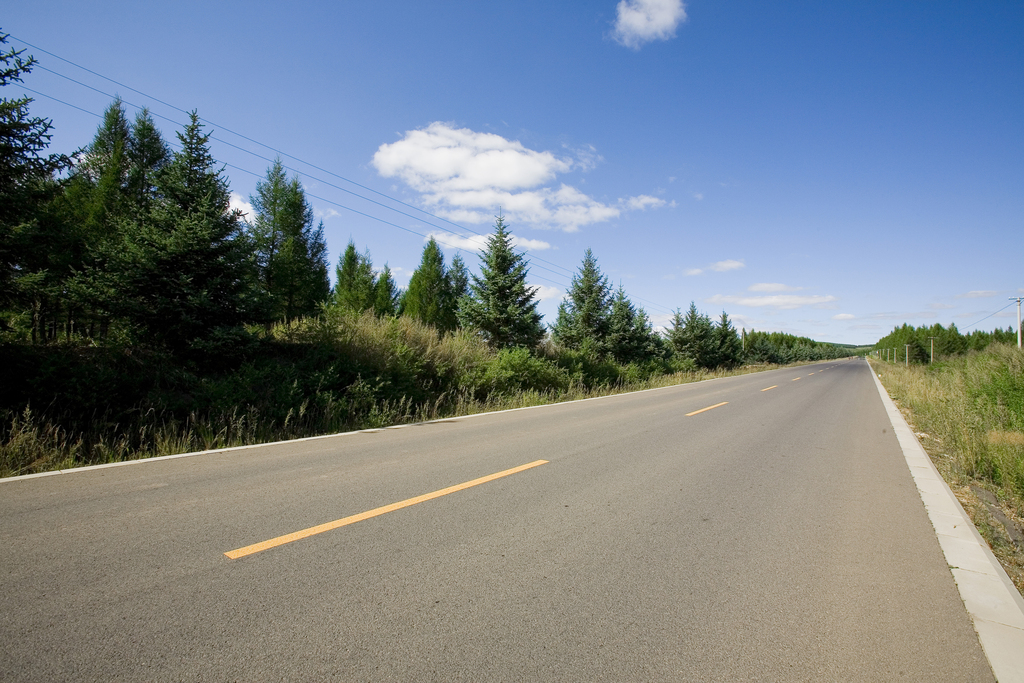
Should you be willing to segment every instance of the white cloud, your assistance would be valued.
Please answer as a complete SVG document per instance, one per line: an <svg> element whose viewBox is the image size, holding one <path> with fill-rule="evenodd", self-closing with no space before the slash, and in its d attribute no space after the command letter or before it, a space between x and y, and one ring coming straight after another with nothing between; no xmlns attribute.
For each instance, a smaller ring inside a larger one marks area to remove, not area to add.
<svg viewBox="0 0 1024 683"><path fill-rule="evenodd" d="M449 220L478 224L491 222L499 207L513 223L525 223L540 227L574 231L583 226L616 218L625 209L642 209L661 206L665 201L643 195L619 201L617 205L603 204L569 185L552 183L560 173L591 168L601 159L591 147L577 152L575 157L559 156L547 151L540 152L526 148L520 141L508 140L494 133L481 133L436 121L423 129L408 131L397 142L380 145L371 162L382 176L399 178L421 195L424 203Z"/></svg>
<svg viewBox="0 0 1024 683"><path fill-rule="evenodd" d="M483 251L487 244L488 235L472 235L463 237L452 233L437 231L431 231L426 237L427 241L431 238L435 239L440 246L477 252ZM513 247L528 251L541 251L551 248L550 244L544 241L522 238L510 233Z"/></svg>
<svg viewBox="0 0 1024 683"><path fill-rule="evenodd" d="M757 283L748 287L748 291L757 292L783 292L798 291L802 289L801 287L796 287L790 286L780 283Z"/></svg>
<svg viewBox="0 0 1024 683"><path fill-rule="evenodd" d="M694 193L693 196L697 201L702 201L704 197L702 193Z"/></svg>
<svg viewBox="0 0 1024 683"><path fill-rule="evenodd" d="M955 306L950 304L940 303L930 303L930 308L938 310L946 310L955 308Z"/></svg>
<svg viewBox="0 0 1024 683"><path fill-rule="evenodd" d="M708 299L708 303L723 304L733 304L752 307L766 307L784 310L798 309L805 306L826 304L838 300L832 295L825 296L815 295L806 296L794 295L744 296L726 295L715 295Z"/></svg>
<svg viewBox="0 0 1024 683"><path fill-rule="evenodd" d="M707 268L716 272L725 272L738 269L741 269L745 267L745 263L741 260L725 260L714 263Z"/></svg>
<svg viewBox="0 0 1024 683"><path fill-rule="evenodd" d="M644 210L649 207L657 208L665 205L666 204L665 200L655 197L647 195L640 195L635 197L631 197L624 202L629 209L638 210Z"/></svg>
<svg viewBox="0 0 1024 683"><path fill-rule="evenodd" d="M329 219L334 217L341 216L341 213L332 208L329 208L325 210L319 209L314 207L314 214L317 218L324 219Z"/></svg>
<svg viewBox="0 0 1024 683"><path fill-rule="evenodd" d="M959 295L955 298L987 298L996 296L997 292L990 290L974 290L963 294Z"/></svg>
<svg viewBox="0 0 1024 683"><path fill-rule="evenodd" d="M551 286L533 284L529 284L528 286L537 290L536 295L537 300L541 301L551 299L561 299L564 294L563 290L557 287Z"/></svg>
<svg viewBox="0 0 1024 683"><path fill-rule="evenodd" d="M838 314L832 317L833 320L851 320L855 319L855 315L849 314L844 313L842 314Z"/></svg>
<svg viewBox="0 0 1024 683"><path fill-rule="evenodd" d="M674 37L677 25L686 19L684 3L680 0L621 0L617 6L617 16L613 32L613 38L625 47L637 50L645 43L657 40L666 40Z"/></svg>
<svg viewBox="0 0 1024 683"><path fill-rule="evenodd" d="M690 268L685 270L684 274L688 276L698 276L708 271L721 272L725 272L745 268L745 263L741 260L725 260L713 263L703 268Z"/></svg>
<svg viewBox="0 0 1024 683"><path fill-rule="evenodd" d="M229 209L232 210L239 209L243 214L243 218L248 221L254 220L256 213L251 203L247 202L242 195L236 192L231 192L229 196Z"/></svg>

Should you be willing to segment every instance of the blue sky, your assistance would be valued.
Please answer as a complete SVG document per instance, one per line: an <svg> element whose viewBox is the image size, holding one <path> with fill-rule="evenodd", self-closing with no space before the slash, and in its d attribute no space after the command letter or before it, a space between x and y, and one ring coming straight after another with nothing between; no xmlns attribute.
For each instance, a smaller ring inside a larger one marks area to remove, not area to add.
<svg viewBox="0 0 1024 683"><path fill-rule="evenodd" d="M487 234L499 207L533 263L531 281L542 288L541 310L548 322L588 246L611 281L622 286L659 324L692 301L715 318L724 308L740 325L847 343L872 343L900 323L957 325L985 330L1017 323L1008 298L1024 292L1024 3L882 2L717 2L662 0L491 3L471 2L278 3L222 2L131 3L34 1L5 8L1 28L56 74L37 68L23 85L38 92L31 111L54 120L53 150L68 152L90 141L111 93L152 109L168 139L193 107L212 125L214 154L223 163L239 203L246 201L277 150L299 175L325 225L333 265L350 238L407 283L428 233L468 250L462 257L476 271L472 231ZM96 72L90 74L42 50ZM391 199L431 212L433 218Z"/></svg>

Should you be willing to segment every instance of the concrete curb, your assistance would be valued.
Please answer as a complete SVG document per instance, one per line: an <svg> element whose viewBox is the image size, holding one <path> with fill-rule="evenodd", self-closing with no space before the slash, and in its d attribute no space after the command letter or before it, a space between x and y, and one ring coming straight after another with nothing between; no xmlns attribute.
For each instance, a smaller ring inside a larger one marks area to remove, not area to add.
<svg viewBox="0 0 1024 683"><path fill-rule="evenodd" d="M1011 581L932 462L871 367L877 388L941 547L966 609L972 620L980 642L996 678L1001 683L1024 683L1024 600Z"/></svg>

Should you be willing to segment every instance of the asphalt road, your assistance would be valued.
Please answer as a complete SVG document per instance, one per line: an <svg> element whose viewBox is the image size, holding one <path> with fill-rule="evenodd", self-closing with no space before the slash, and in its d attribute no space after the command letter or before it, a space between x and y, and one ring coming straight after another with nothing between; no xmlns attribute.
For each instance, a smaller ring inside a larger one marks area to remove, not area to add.
<svg viewBox="0 0 1024 683"><path fill-rule="evenodd" d="M582 402L0 484L0 678L4 681L300 681L789 681L992 681L992 675L950 574L864 360L827 363ZM546 463L235 559L228 552L538 461Z"/></svg>

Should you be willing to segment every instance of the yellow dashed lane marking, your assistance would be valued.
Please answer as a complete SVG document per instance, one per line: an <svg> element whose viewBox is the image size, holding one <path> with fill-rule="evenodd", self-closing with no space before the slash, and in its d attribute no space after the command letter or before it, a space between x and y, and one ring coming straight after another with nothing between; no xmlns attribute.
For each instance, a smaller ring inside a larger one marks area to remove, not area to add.
<svg viewBox="0 0 1024 683"><path fill-rule="evenodd" d="M236 559L257 553L272 548L391 512L460 491L548 463L546 460L538 460L533 462L439 490L323 524L298 531L224 553L229 559Z"/></svg>
<svg viewBox="0 0 1024 683"><path fill-rule="evenodd" d="M711 410L715 408L723 406L729 402L723 402L718 404L714 405L686 414L686 416L691 416Z"/></svg>
<svg viewBox="0 0 1024 683"><path fill-rule="evenodd" d="M775 385L771 386L761 390L761 392L767 391L772 389L777 388L778 385Z"/></svg>
<svg viewBox="0 0 1024 683"><path fill-rule="evenodd" d="M791 381L797 381L801 379L802 378L799 377L795 378Z"/></svg>

